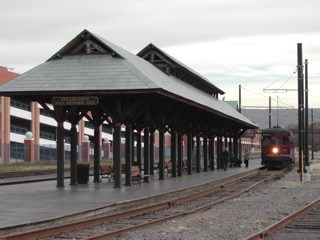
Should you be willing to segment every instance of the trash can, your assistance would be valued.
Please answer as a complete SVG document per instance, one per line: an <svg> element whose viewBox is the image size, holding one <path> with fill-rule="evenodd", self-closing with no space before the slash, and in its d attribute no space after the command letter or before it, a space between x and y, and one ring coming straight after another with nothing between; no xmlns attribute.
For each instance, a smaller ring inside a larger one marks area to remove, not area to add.
<svg viewBox="0 0 320 240"><path fill-rule="evenodd" d="M77 167L77 182L80 184L87 184L89 181L89 168L90 164L78 164Z"/></svg>

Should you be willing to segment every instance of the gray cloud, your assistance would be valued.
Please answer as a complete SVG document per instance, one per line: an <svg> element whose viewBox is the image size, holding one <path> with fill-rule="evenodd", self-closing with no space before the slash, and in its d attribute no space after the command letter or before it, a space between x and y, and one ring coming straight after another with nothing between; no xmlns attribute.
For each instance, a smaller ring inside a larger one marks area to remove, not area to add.
<svg viewBox="0 0 320 240"><path fill-rule="evenodd" d="M310 67L317 62L320 63L318 38L320 34L318 9L320 9L320 0L259 0L229 0L225 1L215 0L116 0L57 0L53 1L33 0L13 0L7 1L1 0L0 17L0 65L14 67L17 72L21 73L45 61L85 28L135 54L150 42L165 50L170 49L168 53L193 68L201 74L205 74L222 85L218 84L224 91L228 92L229 88L241 81L250 83L259 77L261 82L270 80L279 74L274 71L277 65L292 66L296 63L295 43L304 42L304 57L310 59ZM229 44L230 49L220 53L219 48L208 49L221 43ZM253 48L257 41L262 41L266 39L265 44L259 49ZM315 79L320 75L319 71L315 71L309 79ZM235 49L248 49L246 53ZM249 72L255 76L243 76ZM241 38L245 38L241 43L237 40ZM219 71L222 75L213 75ZM184 50L184 55L178 52ZM200 48L205 45L207 49ZM273 42L268 40L273 37Z"/></svg>

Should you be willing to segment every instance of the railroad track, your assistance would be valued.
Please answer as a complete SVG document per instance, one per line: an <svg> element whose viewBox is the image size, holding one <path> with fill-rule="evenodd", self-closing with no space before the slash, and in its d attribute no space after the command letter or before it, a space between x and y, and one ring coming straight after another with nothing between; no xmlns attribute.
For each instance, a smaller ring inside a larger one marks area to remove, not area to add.
<svg viewBox="0 0 320 240"><path fill-rule="evenodd" d="M244 240L257 240L262 239L271 240L294 239L320 239L320 198L303 208L297 211L283 219L273 224L265 229L250 236Z"/></svg>
<svg viewBox="0 0 320 240"><path fill-rule="evenodd" d="M42 175L53 174L57 172L57 170L55 169L46 169L44 170L35 170L19 171L1 172L0 173L0 179L9 178L23 177L30 176L35 176Z"/></svg>
<svg viewBox="0 0 320 240"><path fill-rule="evenodd" d="M142 207L131 210L113 214L106 215L62 225L21 233L0 237L0 240L27 239L37 239L41 240L54 239L111 239L127 231L151 226L171 219L198 212L205 211L213 206L252 190L260 186L270 180L279 177L285 173L285 169L276 173L265 170L258 171L231 181L191 195L159 203L149 206Z"/></svg>
<svg viewBox="0 0 320 240"><path fill-rule="evenodd" d="M50 181L55 180L57 179L56 175L57 171L56 169L46 169L42 170L34 170L22 171L4 172L0 172L0 177L3 181L4 182L0 182L0 186L31 183L35 182ZM71 168L65 168L65 172L67 174L65 175L69 175L70 169ZM66 176L65 179L70 178L70 177L71 176ZM40 177L43 176L43 178Z"/></svg>
<svg viewBox="0 0 320 240"><path fill-rule="evenodd" d="M47 181L56 180L56 176L52 176L56 173L56 169L47 169L45 170L33 170L23 171L5 172L1 172L0 175L0 179L2 179L1 183L0 181L0 186L23 184L37 182Z"/></svg>

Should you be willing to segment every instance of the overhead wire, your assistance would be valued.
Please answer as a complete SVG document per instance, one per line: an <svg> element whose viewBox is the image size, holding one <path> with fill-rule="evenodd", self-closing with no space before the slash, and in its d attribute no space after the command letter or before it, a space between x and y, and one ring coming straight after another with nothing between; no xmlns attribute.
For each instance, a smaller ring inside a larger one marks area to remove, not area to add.
<svg viewBox="0 0 320 240"><path fill-rule="evenodd" d="M254 93L261 96L265 98L269 98L269 96L266 96L257 92L247 89L242 86L241 85L241 89ZM287 104L283 102L282 103L282 99L281 102L283 105L287 105L289 109L290 108L293 108L293 106L289 104ZM271 97L271 100L275 101L279 101L276 99Z"/></svg>
<svg viewBox="0 0 320 240"><path fill-rule="evenodd" d="M264 97L268 97L264 95L254 91L247 89L242 86L241 85L241 89L243 89L250 92L260 95Z"/></svg>
<svg viewBox="0 0 320 240"><path fill-rule="evenodd" d="M267 89L274 84L279 81L283 78L287 76L288 74L292 73L292 75L286 80L284 84L283 83L279 89L281 89L292 77L297 71L297 69L295 68L289 72L272 83L263 89Z"/></svg>
<svg viewBox="0 0 320 240"><path fill-rule="evenodd" d="M265 89L269 87L280 80L286 76L290 73L292 73L290 77L283 83L279 89L281 89L292 77L296 72L298 70L294 69L294 71L291 71L286 74L277 80L266 87ZM241 85L241 89L243 89L250 92L257 94L266 98L270 98L269 97L254 91L247 89L242 86ZM286 105L287 107L285 108L295 108L291 105L286 103L284 103L280 98L282 105ZM275 99L271 97L271 100L279 102L278 101L279 97L277 93L277 99Z"/></svg>
<svg viewBox="0 0 320 240"><path fill-rule="evenodd" d="M287 109L290 109L291 107L291 109L295 107L289 104L286 103L285 104L276 92L277 96L277 100L273 99L272 100L281 102L282 105L287 105L287 107L283 106Z"/></svg>
<svg viewBox="0 0 320 240"><path fill-rule="evenodd" d="M281 85L279 89L281 89L292 77L296 72L292 72L294 73Z"/></svg>

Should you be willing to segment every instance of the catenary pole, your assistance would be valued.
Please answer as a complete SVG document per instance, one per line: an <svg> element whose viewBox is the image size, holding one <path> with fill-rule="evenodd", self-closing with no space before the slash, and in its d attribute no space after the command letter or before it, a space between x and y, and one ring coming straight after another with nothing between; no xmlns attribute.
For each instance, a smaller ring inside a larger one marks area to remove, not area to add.
<svg viewBox="0 0 320 240"><path fill-rule="evenodd" d="M309 133L308 112L308 90L308 61L309 60L305 59L305 112L304 110L305 118L305 124L304 122L305 128L305 151L304 149L305 155L305 166L309 166Z"/></svg>
<svg viewBox="0 0 320 240"><path fill-rule="evenodd" d="M302 44L298 42L297 47L297 60L298 86L298 118L299 138L299 168L298 173L300 173L301 179L302 181L302 172L304 172L303 157L304 136L304 124L303 126L304 118L304 109L303 82L303 73L302 52Z"/></svg>
<svg viewBox="0 0 320 240"><path fill-rule="evenodd" d="M271 96L269 96L269 128L271 128Z"/></svg>
<svg viewBox="0 0 320 240"><path fill-rule="evenodd" d="M313 119L313 108L311 108L311 127L312 137L311 142L312 142L311 146L312 152L312 158L310 159L314 160L314 134L313 130L314 132Z"/></svg>
<svg viewBox="0 0 320 240"><path fill-rule="evenodd" d="M242 157L242 148L241 139L241 135L239 138L239 151L238 149L239 156L240 161ZM239 85L239 106L238 110L240 114L241 112L241 106L242 108L241 103L241 85Z"/></svg>

